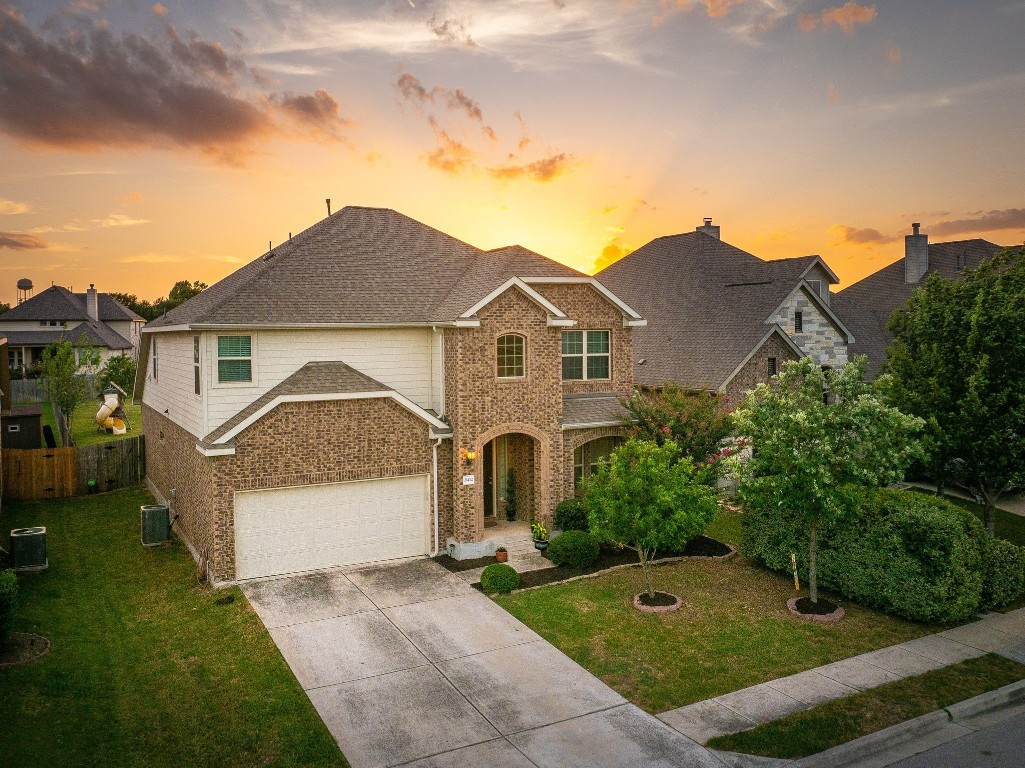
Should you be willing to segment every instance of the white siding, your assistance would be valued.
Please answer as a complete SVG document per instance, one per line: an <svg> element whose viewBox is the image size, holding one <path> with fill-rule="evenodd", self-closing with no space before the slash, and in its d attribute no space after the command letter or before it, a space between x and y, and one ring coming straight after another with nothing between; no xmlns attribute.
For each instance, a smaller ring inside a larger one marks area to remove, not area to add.
<svg viewBox="0 0 1025 768"><path fill-rule="evenodd" d="M404 329L334 329L291 331L281 330L253 331L253 383L216 384L216 332L206 332L204 340L204 378L207 401L207 417L204 434L211 431L310 361L340 361L394 389L422 407L436 409L443 389L435 346L442 334L433 332L430 328L408 328ZM192 392L190 347L188 360L190 366L187 391ZM220 333L220 335L241 334L242 330Z"/></svg>
<svg viewBox="0 0 1025 768"><path fill-rule="evenodd" d="M161 413L167 410L168 417L198 438L205 436L209 430L205 429L202 398L194 393L193 353L193 334L189 332L153 334L151 341L155 339L157 348L158 378L153 380L152 350L147 366L143 403ZM204 359L204 367L209 366Z"/></svg>
<svg viewBox="0 0 1025 768"><path fill-rule="evenodd" d="M431 357L432 377L432 394L430 408L440 415L446 415L445 406L444 357L444 332L440 330L433 332Z"/></svg>

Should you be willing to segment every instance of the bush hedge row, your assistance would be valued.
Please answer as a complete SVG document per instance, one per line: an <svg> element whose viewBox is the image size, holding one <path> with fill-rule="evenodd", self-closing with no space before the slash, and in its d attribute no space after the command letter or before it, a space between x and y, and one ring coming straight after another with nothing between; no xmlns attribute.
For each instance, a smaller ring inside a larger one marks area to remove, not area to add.
<svg viewBox="0 0 1025 768"><path fill-rule="evenodd" d="M914 620L930 623L945 623L968 619L983 608L1005 606L1025 592L1025 550L1010 543L990 539L980 521L968 511L941 499L917 493L884 489L846 489L836 497L844 505L844 513L819 531L818 584L853 601ZM807 527L786 519L773 509L747 509L742 519L742 552L773 570L790 572L790 552L798 553L799 573L807 579L808 537Z"/></svg>

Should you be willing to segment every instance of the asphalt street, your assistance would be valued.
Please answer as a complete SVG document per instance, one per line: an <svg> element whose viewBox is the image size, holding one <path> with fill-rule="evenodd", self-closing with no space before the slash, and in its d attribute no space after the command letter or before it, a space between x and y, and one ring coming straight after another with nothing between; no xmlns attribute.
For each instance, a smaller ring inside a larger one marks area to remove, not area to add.
<svg viewBox="0 0 1025 768"><path fill-rule="evenodd" d="M1025 764L1025 713L938 746L907 759L892 764L891 768L1022 768Z"/></svg>

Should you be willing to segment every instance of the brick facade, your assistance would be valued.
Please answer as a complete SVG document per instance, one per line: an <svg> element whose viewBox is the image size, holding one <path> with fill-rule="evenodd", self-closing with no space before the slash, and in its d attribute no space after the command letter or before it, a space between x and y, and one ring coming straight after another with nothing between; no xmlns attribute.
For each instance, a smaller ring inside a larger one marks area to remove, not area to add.
<svg viewBox="0 0 1025 768"><path fill-rule="evenodd" d="M220 583L235 579L234 502L235 491L311 485L415 474L432 475L432 444L427 423L388 398L283 403L237 436L234 456L204 457L196 449L196 438L144 405L147 434L154 431L159 438L147 441L148 476L165 498L170 498L170 488L176 487L175 511L181 514L179 533L201 554L207 553L209 580Z"/></svg>
<svg viewBox="0 0 1025 768"><path fill-rule="evenodd" d="M783 341L777 334L772 334L737 374L726 386L726 394L735 402L739 401L747 391L753 388L759 383L768 381L768 359L772 357L776 358L776 366L778 372L785 361L799 359L792 348Z"/></svg>
<svg viewBox="0 0 1025 768"><path fill-rule="evenodd" d="M445 370L447 414L453 427L452 483L454 539L463 542L482 541L484 535L483 448L491 440L506 433L528 436L533 450L532 489L517 468L517 497L521 518L529 502L534 515L550 526L556 503L572 493L572 448L567 452L561 422L563 393L614 392L629 395L632 379L632 357L630 329L624 328L621 311L587 284L556 284L531 286L578 323L572 330L610 330L610 379L597 381L562 382L561 329L547 326L547 312L516 288L506 291L479 312L480 327L445 330ZM496 348L498 336L513 332L526 337L526 376L516 379L498 379L496 367ZM476 452L476 459L469 466L460 456L460 449ZM462 476L473 473L475 485L462 485ZM520 468L527 464L522 456L515 459Z"/></svg>

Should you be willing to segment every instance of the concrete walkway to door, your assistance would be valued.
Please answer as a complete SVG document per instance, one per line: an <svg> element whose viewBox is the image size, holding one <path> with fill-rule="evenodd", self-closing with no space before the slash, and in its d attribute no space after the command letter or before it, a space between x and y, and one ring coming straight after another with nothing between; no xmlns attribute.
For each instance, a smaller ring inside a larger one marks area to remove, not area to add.
<svg viewBox="0 0 1025 768"><path fill-rule="evenodd" d="M356 570L334 570L244 583L242 588L353 768L393 766L544 768L659 766L723 766L710 752L633 705L461 579L428 560L418 560L397 565Z"/></svg>

